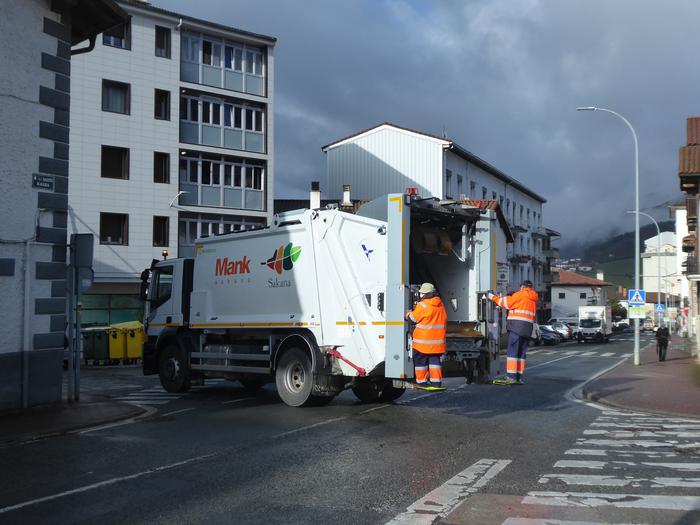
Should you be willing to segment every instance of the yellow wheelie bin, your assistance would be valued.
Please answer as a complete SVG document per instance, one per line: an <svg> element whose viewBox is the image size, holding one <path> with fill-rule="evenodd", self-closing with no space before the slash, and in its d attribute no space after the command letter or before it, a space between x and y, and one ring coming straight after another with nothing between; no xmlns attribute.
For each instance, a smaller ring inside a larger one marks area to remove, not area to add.
<svg viewBox="0 0 700 525"><path fill-rule="evenodd" d="M109 341L109 359L121 361L127 359L126 330L116 325L112 325L107 330Z"/></svg>
<svg viewBox="0 0 700 525"><path fill-rule="evenodd" d="M112 325L113 328L123 331L126 359L133 360L142 358L142 348L144 340L144 335L143 324L138 321L131 321Z"/></svg>

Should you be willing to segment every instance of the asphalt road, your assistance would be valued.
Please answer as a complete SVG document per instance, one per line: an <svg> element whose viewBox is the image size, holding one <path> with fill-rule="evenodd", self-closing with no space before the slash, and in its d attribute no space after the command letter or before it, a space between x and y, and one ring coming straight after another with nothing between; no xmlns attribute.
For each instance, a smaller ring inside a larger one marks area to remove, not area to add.
<svg viewBox="0 0 700 525"><path fill-rule="evenodd" d="M461 523L484 525L556 525L611 523L699 524L700 514L700 422L600 410L566 396L590 378L632 353L631 334L625 334L602 346L570 343L530 350L525 386L465 385L461 378L447 379L447 393L409 392L393 404L362 405L348 391L326 407L294 409L281 404L272 384L252 396L234 382L213 381L184 395L165 394L153 377L140 377L138 369L87 370L83 375L84 393L104 395L148 406L152 413L142 420L0 449L0 523L170 524L217 523L308 524Z"/></svg>

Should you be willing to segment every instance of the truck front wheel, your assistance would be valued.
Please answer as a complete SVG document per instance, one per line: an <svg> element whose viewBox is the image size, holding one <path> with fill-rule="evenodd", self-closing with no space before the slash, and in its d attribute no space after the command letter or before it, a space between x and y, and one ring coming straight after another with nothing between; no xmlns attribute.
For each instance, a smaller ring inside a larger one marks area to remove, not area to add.
<svg viewBox="0 0 700 525"><path fill-rule="evenodd" d="M176 344L170 344L164 348L160 355L159 364L159 375L161 384L166 391L170 393L183 393L190 389L190 374L185 353Z"/></svg>
<svg viewBox="0 0 700 525"><path fill-rule="evenodd" d="M279 396L285 404L296 407L312 404L316 401L315 396L312 396L313 384L313 373L312 364L309 354L298 348L290 348L281 356L276 369L276 383Z"/></svg>

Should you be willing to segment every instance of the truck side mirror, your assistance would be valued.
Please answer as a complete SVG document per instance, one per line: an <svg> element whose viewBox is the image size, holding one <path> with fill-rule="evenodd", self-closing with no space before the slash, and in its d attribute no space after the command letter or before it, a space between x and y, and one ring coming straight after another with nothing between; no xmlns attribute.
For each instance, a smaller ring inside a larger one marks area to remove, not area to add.
<svg viewBox="0 0 700 525"><path fill-rule="evenodd" d="M142 300L148 301L148 293L147 295L148 287L148 280L150 275L150 271L151 270L147 269L142 272L140 276L141 282L140 287L140 291L139 295Z"/></svg>

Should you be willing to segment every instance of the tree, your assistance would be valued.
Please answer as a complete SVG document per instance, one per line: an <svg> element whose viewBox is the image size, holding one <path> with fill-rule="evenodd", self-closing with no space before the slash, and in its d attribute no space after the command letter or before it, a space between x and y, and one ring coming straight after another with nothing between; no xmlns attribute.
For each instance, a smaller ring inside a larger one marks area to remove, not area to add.
<svg viewBox="0 0 700 525"><path fill-rule="evenodd" d="M611 307L613 319L619 318L620 319L627 319L627 309L623 307L617 299L611 299L607 302Z"/></svg>

